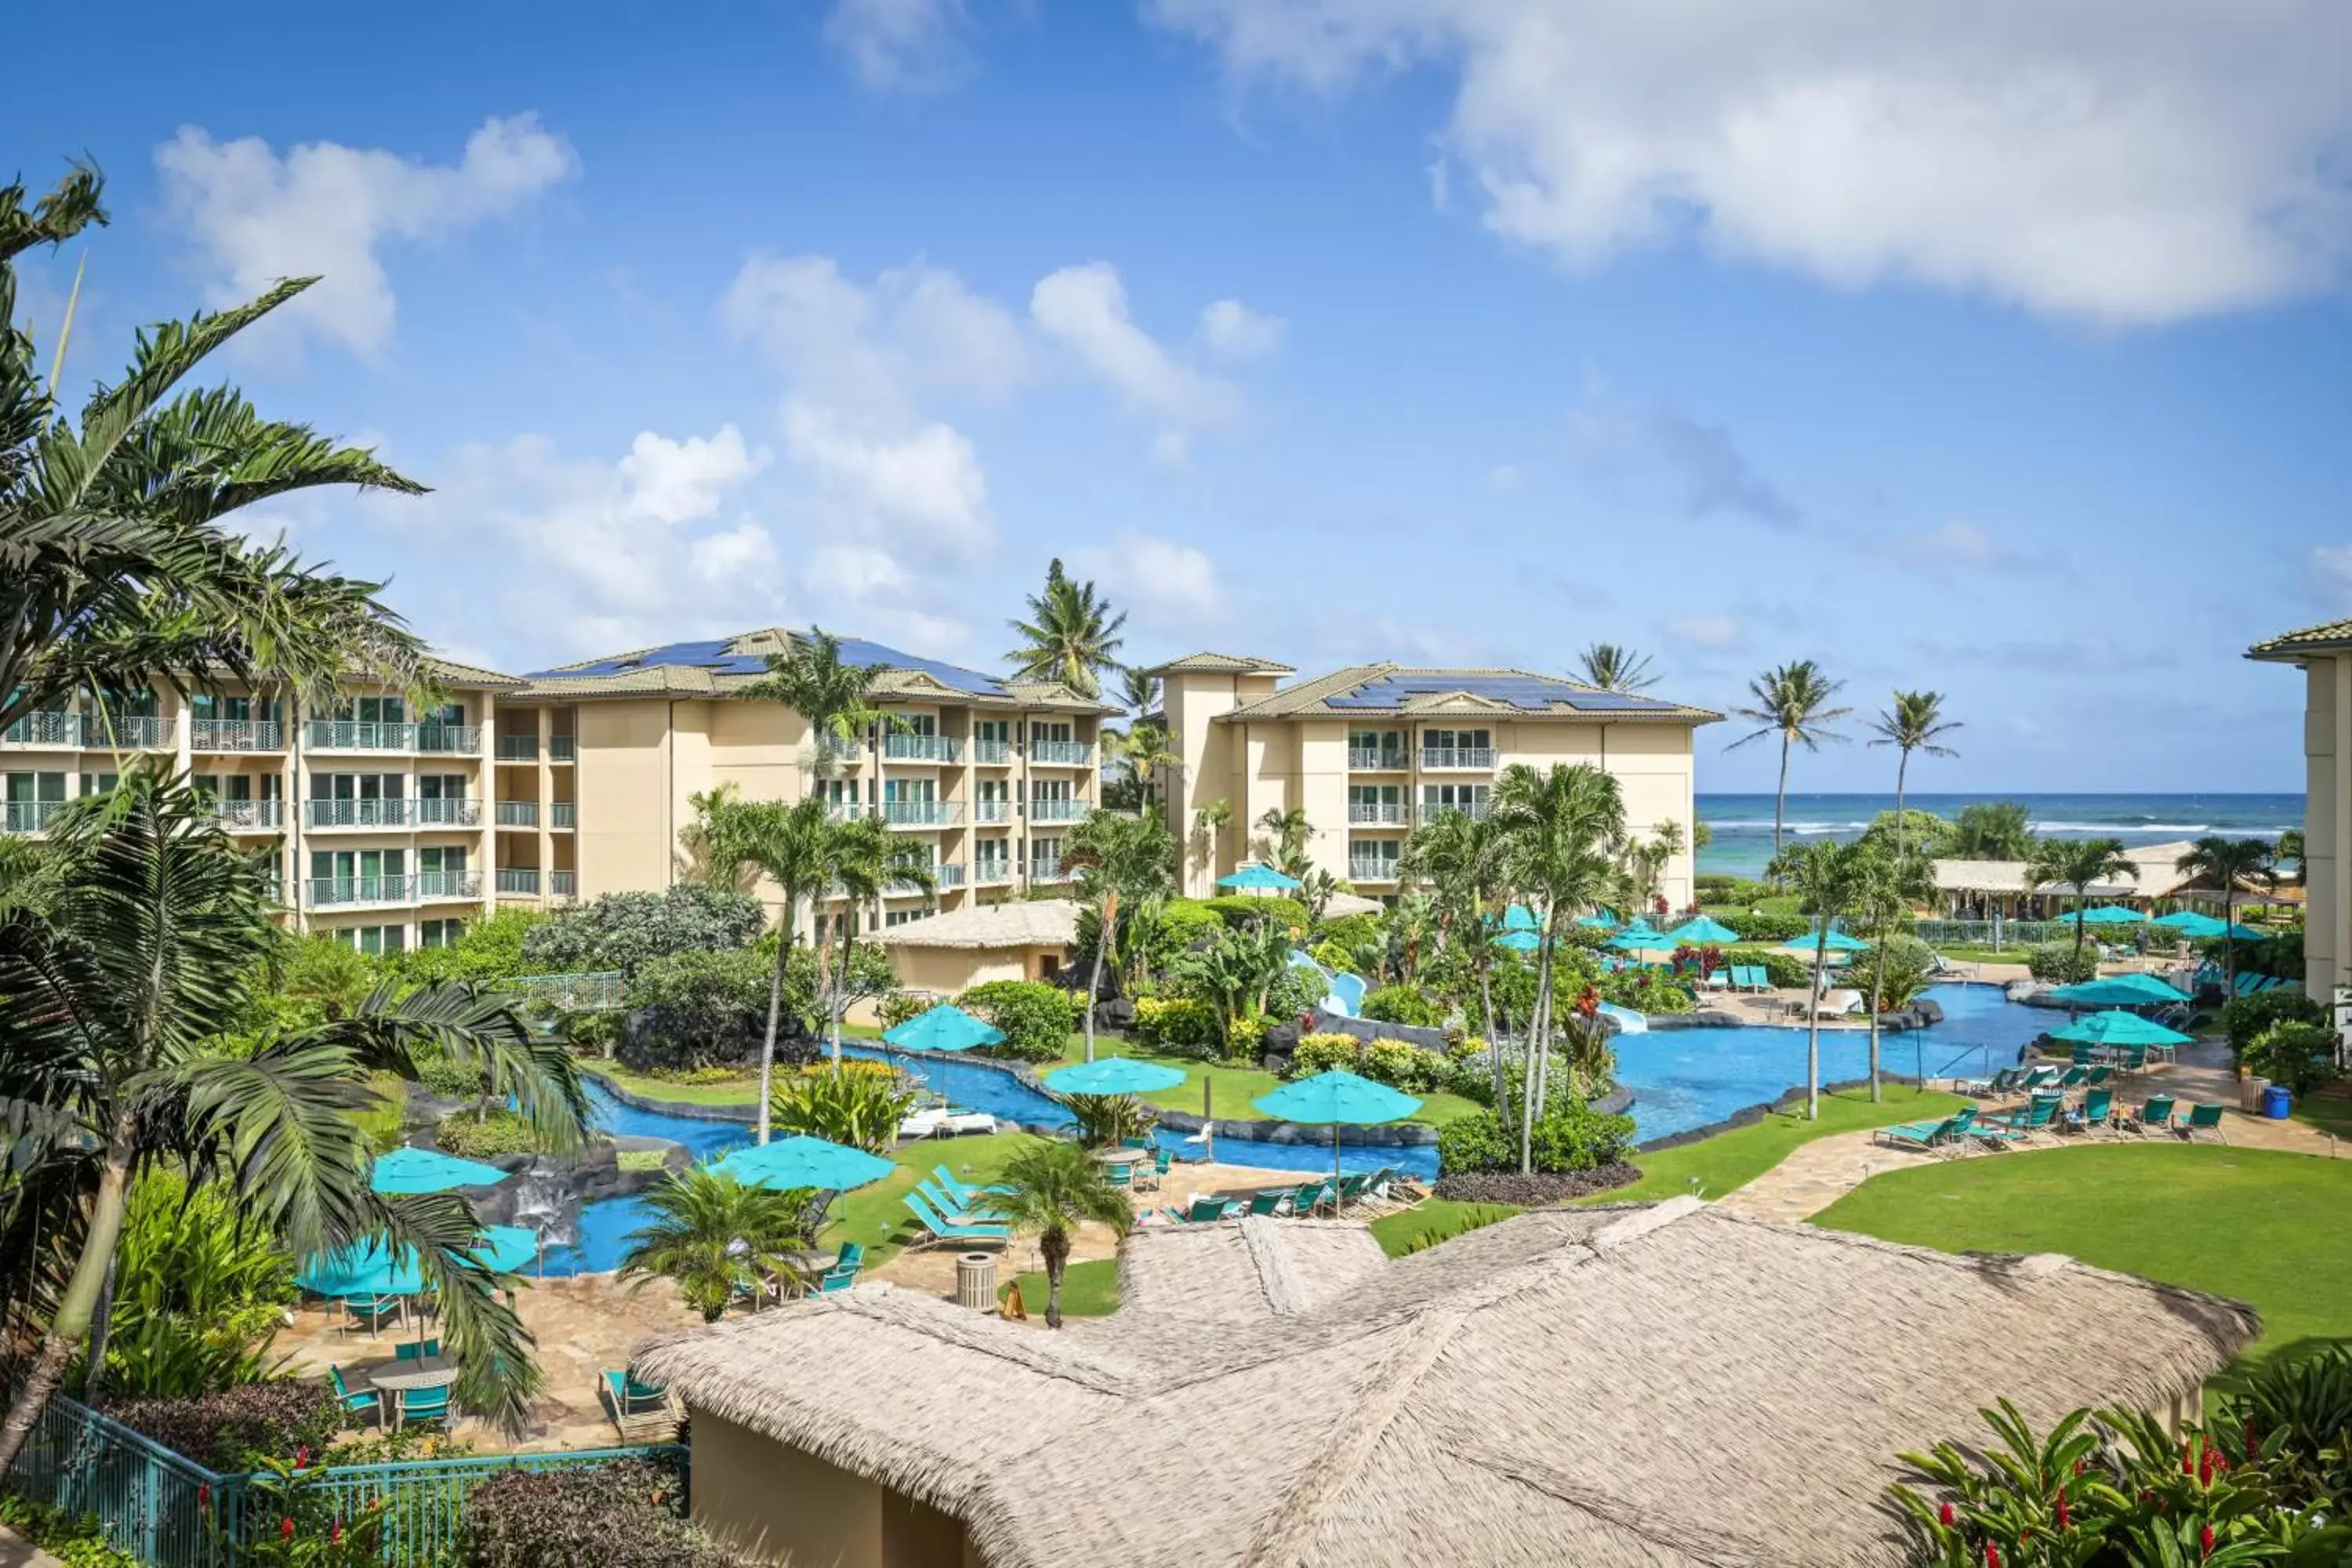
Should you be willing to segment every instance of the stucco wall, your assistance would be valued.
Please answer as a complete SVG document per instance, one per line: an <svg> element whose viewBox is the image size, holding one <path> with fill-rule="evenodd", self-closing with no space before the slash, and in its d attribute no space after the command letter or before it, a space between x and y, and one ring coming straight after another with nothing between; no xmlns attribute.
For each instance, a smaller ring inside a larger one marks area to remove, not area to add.
<svg viewBox="0 0 2352 1568"><path fill-rule="evenodd" d="M1037 966L1034 949L956 949L893 945L887 950L901 987L950 996L986 981L1036 979Z"/></svg>
<svg viewBox="0 0 2352 1568"><path fill-rule="evenodd" d="M2346 963L2352 955L2352 931L2347 931L2346 877L2352 869L2345 856L2347 798L2352 781L2343 775L2340 741L2348 727L2344 717L2352 707L2352 688L2341 659L2322 657L2312 661L2306 675L2305 746L2307 775L2305 888L2306 893L2305 953L2307 994L2325 1002L2331 998L2333 985L2347 976Z"/></svg>
<svg viewBox="0 0 2352 1568"><path fill-rule="evenodd" d="M667 700L587 702L579 707L578 774L581 896L587 899L609 891L662 889L669 885L675 837L670 802L671 750Z"/></svg>
<svg viewBox="0 0 2352 1568"><path fill-rule="evenodd" d="M730 1549L759 1562L827 1568L961 1568L978 1560L968 1553L961 1526L953 1518L702 1410L692 1410L693 1456L692 1509L697 1521Z"/></svg>

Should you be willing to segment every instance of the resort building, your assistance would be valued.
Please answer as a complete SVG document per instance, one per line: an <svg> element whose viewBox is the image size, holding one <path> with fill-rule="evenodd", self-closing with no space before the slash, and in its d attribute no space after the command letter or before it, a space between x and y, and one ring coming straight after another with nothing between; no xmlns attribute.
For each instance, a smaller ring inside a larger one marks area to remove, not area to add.
<svg viewBox="0 0 2352 1568"><path fill-rule="evenodd" d="M2331 1002L2336 986L2352 984L2352 618L2307 626L2254 645L2247 653L2252 659L2299 666L2304 673L2305 704L2304 747L2306 759L2306 813L2304 869L2305 984L2308 994L2323 1003Z"/></svg>
<svg viewBox="0 0 2352 1568"><path fill-rule="evenodd" d="M1261 824L1268 813L1303 812L1313 831L1306 850L1315 866L1375 897L1394 897L1402 847L1412 827L1444 812L1486 813L1498 775L1511 764L1595 763L1620 780L1630 830L1645 837L1664 822L1679 826L1682 847L1664 866L1659 893L1677 908L1693 899L1694 733L1721 714L1662 699L1601 691L1571 681L1508 669L1415 668L1387 663L1357 666L1286 685L1291 668L1264 659L1201 651L1149 670L1162 680L1166 721L1184 762L1181 773L1160 782L1171 829L1183 846L1186 891L1200 897L1244 861L1269 857L1273 835Z"/></svg>
<svg viewBox="0 0 2352 1568"><path fill-rule="evenodd" d="M1072 961L1079 906L1067 899L1030 899L970 906L898 924L881 931L876 940L888 950L901 988L948 998L982 983L1002 981L1053 982Z"/></svg>
<svg viewBox="0 0 2352 1568"><path fill-rule="evenodd" d="M1903 1475L1897 1453L1981 1433L1982 1366L1997 1366L2028 1425L2042 1431L2085 1395L2182 1416L2259 1325L2244 1306L2052 1257L1957 1255L1755 1218L1682 1197L1664 1203L1533 1211L1391 1261L1360 1224L1263 1218L1138 1230L1121 1246L1119 1312L1050 1332L878 1282L653 1341L630 1369L682 1399L693 1424L693 1515L730 1549L761 1562L1044 1568L1072 1563L1402 1568L1437 1563L1896 1565L1912 1560L1885 1489Z"/></svg>

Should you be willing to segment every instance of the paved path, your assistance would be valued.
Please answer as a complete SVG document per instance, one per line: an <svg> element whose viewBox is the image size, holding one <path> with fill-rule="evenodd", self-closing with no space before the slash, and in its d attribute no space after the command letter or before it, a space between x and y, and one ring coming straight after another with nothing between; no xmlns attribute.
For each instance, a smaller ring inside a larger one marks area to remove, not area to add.
<svg viewBox="0 0 2352 1568"><path fill-rule="evenodd" d="M33 1546L21 1536L5 1526L0 1526L0 1568L64 1568L59 1559Z"/></svg>

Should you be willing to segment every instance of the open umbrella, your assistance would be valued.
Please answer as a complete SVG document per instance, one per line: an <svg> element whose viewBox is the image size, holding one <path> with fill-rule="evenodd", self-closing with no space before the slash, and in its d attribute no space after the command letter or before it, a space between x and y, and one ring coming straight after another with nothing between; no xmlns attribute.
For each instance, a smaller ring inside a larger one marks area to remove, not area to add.
<svg viewBox="0 0 2352 1568"><path fill-rule="evenodd" d="M1536 931L1529 930L1510 930L1496 935L1492 944L1522 953L1530 953L1538 950L1541 944L1541 938Z"/></svg>
<svg viewBox="0 0 2352 1568"><path fill-rule="evenodd" d="M2121 906L2100 906L2079 911L2068 913L2061 918L2063 922L2091 925L2129 925L2144 923L2148 917L2142 911Z"/></svg>
<svg viewBox="0 0 2352 1568"><path fill-rule="evenodd" d="M302 1289L329 1297L404 1296L420 1294L426 1289L415 1248L403 1247L394 1251L383 1237L373 1237L306 1261L295 1280ZM530 1228L513 1226L485 1226L469 1254L484 1267L503 1273L512 1273L534 1258L540 1240Z"/></svg>
<svg viewBox="0 0 2352 1568"><path fill-rule="evenodd" d="M1302 885L1300 881L1262 863L1251 863L1217 880L1216 887L1234 890L1260 891L1287 891L1298 889Z"/></svg>
<svg viewBox="0 0 2352 1568"><path fill-rule="evenodd" d="M1785 948L1805 952L1812 952L1819 947L1832 952L1853 952L1867 951L1870 943L1842 931L1832 930L1825 933L1809 932L1782 943Z"/></svg>
<svg viewBox="0 0 2352 1568"><path fill-rule="evenodd" d="M992 1025L950 1004L942 1003L883 1032L884 1043L900 1049L913 1051L955 1052L1003 1042L1005 1035Z"/></svg>
<svg viewBox="0 0 2352 1568"><path fill-rule="evenodd" d="M746 1185L778 1190L847 1191L881 1179L897 1170L893 1163L858 1149L804 1135L795 1135L736 1151L708 1167L715 1173L727 1175Z"/></svg>
<svg viewBox="0 0 2352 1568"><path fill-rule="evenodd" d="M2190 1001L2189 995L2156 976L2141 973L2128 973L2056 987L2048 994L2053 1000L2071 1005L2099 1007L2126 1007Z"/></svg>
<svg viewBox="0 0 2352 1568"><path fill-rule="evenodd" d="M1718 945L1738 942L1741 939L1740 934L1709 916L1701 915L1667 933L1680 943L1694 946Z"/></svg>
<svg viewBox="0 0 2352 1568"><path fill-rule="evenodd" d="M1422 1100L1347 1070L1336 1068L1279 1088L1252 1102L1255 1108L1272 1117L1306 1125L1331 1125L1335 1183L1340 1174L1339 1127L1343 1124L1379 1124L1404 1119L1421 1109Z"/></svg>
<svg viewBox="0 0 2352 1568"><path fill-rule="evenodd" d="M1618 923L1605 910L1579 918L1576 922L1578 926L1591 930L1614 930Z"/></svg>
<svg viewBox="0 0 2352 1568"><path fill-rule="evenodd" d="M2182 910L2158 919L2152 924L2177 932L2179 936L2192 940L2204 940L2220 937L2232 929L2217 918L2195 910Z"/></svg>
<svg viewBox="0 0 2352 1568"><path fill-rule="evenodd" d="M1540 923L1532 911L1524 904L1513 903L1506 909L1503 924L1505 930L1535 931L1540 930Z"/></svg>
<svg viewBox="0 0 2352 1568"><path fill-rule="evenodd" d="M380 1194L415 1194L438 1192L459 1187L493 1184L505 1181L509 1173L494 1166L460 1158L435 1150L404 1147L376 1159L371 1172L371 1189Z"/></svg>
<svg viewBox="0 0 2352 1568"><path fill-rule="evenodd" d="M2119 1010L2106 1010L2089 1015L2052 1032L2052 1037L2072 1043L2114 1046L2177 1046L2189 1043L2192 1037L2137 1015Z"/></svg>
<svg viewBox="0 0 2352 1568"><path fill-rule="evenodd" d="M1058 1094L1083 1096L1118 1096L1143 1093L1177 1087L1186 1079L1181 1068L1124 1058L1108 1058L1093 1062L1063 1068L1043 1077L1044 1087Z"/></svg>

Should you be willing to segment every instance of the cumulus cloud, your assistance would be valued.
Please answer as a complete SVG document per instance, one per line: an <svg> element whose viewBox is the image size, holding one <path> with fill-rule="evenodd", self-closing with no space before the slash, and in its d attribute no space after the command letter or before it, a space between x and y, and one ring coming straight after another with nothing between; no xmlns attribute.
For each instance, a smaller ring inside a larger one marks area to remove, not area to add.
<svg viewBox="0 0 2352 1568"><path fill-rule="evenodd" d="M2330 286L2352 257L2352 191L2338 165L2352 128L2352 8L2330 0L2229 6L2191 0L2062 0L2024 7L1932 0L1895 10L1864 0L1759 7L1734 0L1663 6L1645 0L1149 0L1148 14L1214 47L1231 71L1336 92L1368 76L1433 62L1459 73L1444 145L1482 198L1486 226L1582 268L1633 247L1686 239L1847 287L1895 279L1982 293L2052 315L2118 324L2157 323L2249 307Z"/></svg>
<svg viewBox="0 0 2352 1568"><path fill-rule="evenodd" d="M1076 574L1097 581L1145 628L1171 631L1218 618L1224 609L1225 595L1211 558L1200 548L1130 530L1118 534L1107 548L1086 548L1070 552Z"/></svg>
<svg viewBox="0 0 2352 1568"><path fill-rule="evenodd" d="M1959 567L1990 573L2009 574L2052 570L2058 564L2053 556L2014 549L1979 525L1960 519L1911 532L1867 541L1864 547L1875 553L1904 563L1942 568Z"/></svg>
<svg viewBox="0 0 2352 1568"><path fill-rule="evenodd" d="M963 0L835 0L824 25L824 37L864 86L879 92L932 89L954 79L965 63L964 36L969 20Z"/></svg>
<svg viewBox="0 0 2352 1568"><path fill-rule="evenodd" d="M1223 425L1237 414L1240 395L1233 384L1186 366L1133 321L1118 271L1106 262L1064 268L1040 280L1033 291L1029 314L1036 328L1069 353L1083 368L1112 387L1130 407L1179 428Z"/></svg>
<svg viewBox="0 0 2352 1568"><path fill-rule="evenodd" d="M1661 633L1670 643L1722 653L1743 651L1749 644L1747 630L1739 619L1727 613L1681 615L1668 617L1660 624Z"/></svg>
<svg viewBox="0 0 2352 1568"><path fill-rule="evenodd" d="M284 277L316 274L322 279L278 315L370 357L382 352L395 329L396 301L380 253L388 242L443 242L486 222L515 216L553 186L576 174L579 163L568 143L527 115L488 119L468 139L457 163L433 164L380 149L359 149L326 142L300 143L281 156L257 137L218 142L203 128L186 127L154 152L168 221L188 237L204 275L206 300L216 307L245 301Z"/></svg>
<svg viewBox="0 0 2352 1568"><path fill-rule="evenodd" d="M1213 302L1202 310L1202 333L1212 352L1223 358L1238 360L1259 357L1279 349L1286 333L1286 322L1281 318L1253 311L1238 300L1227 299Z"/></svg>
<svg viewBox="0 0 2352 1568"><path fill-rule="evenodd" d="M783 409L788 455L813 477L823 492L845 507L853 522L886 538L909 539L964 551L987 542L992 531L988 521L985 477L973 445L952 426L934 421L896 437L861 433L823 407L793 402Z"/></svg>

